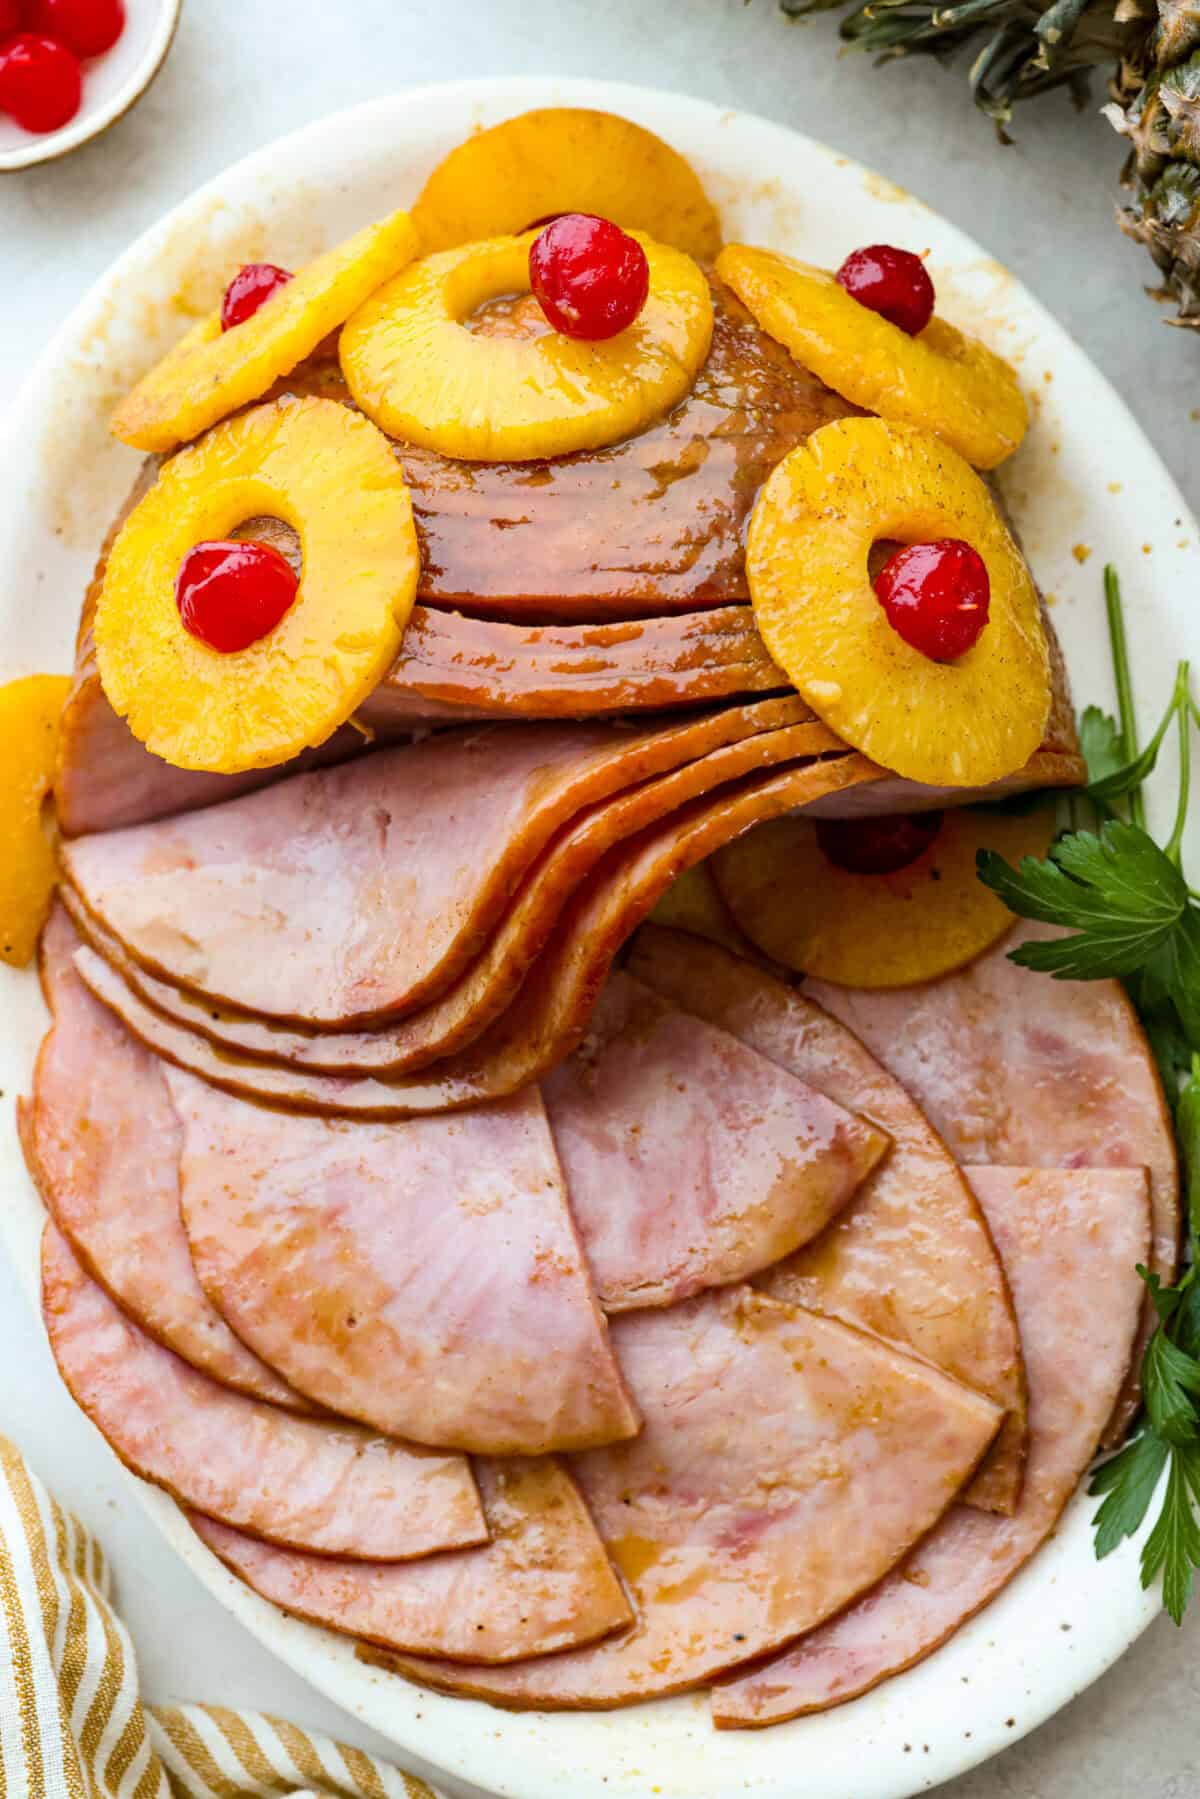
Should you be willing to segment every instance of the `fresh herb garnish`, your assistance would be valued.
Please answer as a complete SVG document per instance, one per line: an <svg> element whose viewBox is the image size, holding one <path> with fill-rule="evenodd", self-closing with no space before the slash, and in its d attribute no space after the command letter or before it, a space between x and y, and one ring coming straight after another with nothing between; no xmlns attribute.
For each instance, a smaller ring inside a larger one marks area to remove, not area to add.
<svg viewBox="0 0 1200 1799"><path fill-rule="evenodd" d="M1173 1113L1186 1185L1188 1254L1185 1272L1175 1287L1163 1287L1158 1276L1139 1267L1160 1318L1141 1367L1144 1412L1135 1438L1096 1470L1088 1491L1103 1498L1094 1520L1096 1557L1103 1558L1142 1526L1166 1470L1162 1504L1140 1556L1143 1587L1162 1574L1164 1607L1181 1623L1200 1559L1200 1305L1200 896L1189 886L1182 866L1182 844L1190 800L1191 730L1200 720L1186 662L1179 665L1170 704L1145 748L1139 750L1122 606L1116 573L1105 570L1105 595L1120 717L1088 706L1079 723L1095 829L1071 829L1060 835L1044 860L1027 857L1015 868L993 852L979 852L978 875L1017 915L1061 926L1072 934L1026 943L1010 954L1014 961L1062 980L1121 978L1143 1022ZM1161 848L1147 832L1142 788L1173 725L1179 735L1179 793L1171 835Z"/></svg>

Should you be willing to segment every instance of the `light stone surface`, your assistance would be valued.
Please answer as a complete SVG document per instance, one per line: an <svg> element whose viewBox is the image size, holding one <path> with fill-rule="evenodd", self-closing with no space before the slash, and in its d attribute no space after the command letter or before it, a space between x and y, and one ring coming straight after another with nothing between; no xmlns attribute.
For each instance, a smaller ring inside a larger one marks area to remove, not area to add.
<svg viewBox="0 0 1200 1799"><path fill-rule="evenodd" d="M1199 339L1169 328L1142 290L1153 272L1140 252L1120 237L1111 218L1122 146L1094 111L1079 116L1057 95L1021 114L1015 145L1003 149L970 103L963 74L914 61L874 74L866 58L839 54L832 21L788 25L770 0L350 0L340 5L298 0L187 0L177 43L154 89L124 122L62 163L0 178L0 377L10 392L76 298L138 232L228 163L301 123L358 101L436 79L522 73L578 74L665 86L787 122L884 172L977 237L1056 313L1129 402L1195 507L1200 506ZM272 1710L371 1745L371 1738L273 1660L196 1584L140 1513L100 1440L67 1399L10 1268L0 1265L0 1428L18 1441L47 1481L103 1537L142 1662L145 1691L158 1700L191 1698ZM1161 1620L1108 1676L1053 1721L990 1764L940 1790L958 1799L1200 1799L1200 1604L1181 1632ZM920 1786L920 1745L914 1745L914 1793Z"/></svg>

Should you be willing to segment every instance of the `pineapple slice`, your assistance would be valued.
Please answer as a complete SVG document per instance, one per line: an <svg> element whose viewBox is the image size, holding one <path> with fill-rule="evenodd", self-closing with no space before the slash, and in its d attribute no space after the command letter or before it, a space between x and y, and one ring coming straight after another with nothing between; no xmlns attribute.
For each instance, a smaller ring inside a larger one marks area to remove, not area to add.
<svg viewBox="0 0 1200 1799"><path fill-rule="evenodd" d="M755 959L755 949L736 924L713 878L710 861L704 861L687 870L675 880L659 900L650 916L650 922L710 940L745 958Z"/></svg>
<svg viewBox="0 0 1200 1799"><path fill-rule="evenodd" d="M947 812L931 845L907 865L891 873L857 873L836 864L821 846L819 825L797 815L766 823L717 852L713 862L717 888L740 928L760 950L785 967L839 984L864 988L887 988L913 985L940 977L979 956L1012 927L1013 915L976 877L976 852L992 848L1013 862L1026 855L1044 856L1055 834L1055 805L1043 803L1022 814L984 808Z"/></svg>
<svg viewBox="0 0 1200 1799"><path fill-rule="evenodd" d="M1033 581L983 481L944 441L926 432L877 419L854 417L831 422L778 464L755 503L748 536L747 573L756 619L768 651L825 723L856 750L910 780L936 787L985 787L1022 767L1041 744L1051 702L1049 656ZM947 537L963 539L977 550L987 568L991 588L990 617L975 646L954 662L936 663L906 643L891 626L873 588L867 559L876 543L929 541Z"/></svg>
<svg viewBox="0 0 1200 1799"><path fill-rule="evenodd" d="M52 784L61 716L71 685L69 676L36 675L0 686L0 769L4 770L0 793L0 959L16 967L30 962L45 920L56 878L56 860L52 835L43 818L43 806Z"/></svg>
<svg viewBox="0 0 1200 1799"><path fill-rule="evenodd" d="M348 319L340 340L341 367L356 403L390 435L461 460L516 461L547 458L618 442L658 419L686 394L708 353L713 321L711 291L698 265L681 252L640 237L649 263L649 293L634 324L610 339L590 343L547 330L535 337L483 335L468 328L471 314L492 300L530 290L528 255L532 234L473 243L433 255L405 270Z"/></svg>
<svg viewBox="0 0 1200 1799"><path fill-rule="evenodd" d="M852 298L830 273L762 249L733 244L722 251L716 269L766 331L784 346L795 359L846 400L881 417L922 427L938 434L975 467L990 470L1018 448L1028 427L1028 409L1013 368L978 341L936 317L915 338Z"/></svg>
<svg viewBox="0 0 1200 1799"><path fill-rule="evenodd" d="M710 262L722 243L718 217L690 164L659 137L628 120L606 112L571 107L530 111L473 135L448 154L430 176L412 212L425 250L436 251L491 237L519 232L559 212L580 211L599 215Z"/></svg>
<svg viewBox="0 0 1200 1799"><path fill-rule="evenodd" d="M292 371L378 287L398 273L417 254L417 233L407 213L400 212L371 225L302 269L244 322L223 333L219 310L198 322L126 398L112 416L111 429L120 440L147 451L165 452L193 439L231 413L261 397L279 379Z"/></svg>
<svg viewBox="0 0 1200 1799"><path fill-rule="evenodd" d="M101 682L111 703L146 748L178 767L229 773L278 764L327 738L346 721L382 677L396 654L415 597L420 560L408 491L391 446L367 419L330 400L287 398L242 413L169 461L121 530L112 548L97 609L95 635ZM302 569L296 599L274 631L232 655L213 650L184 630L175 601L175 582L183 557L199 541L227 538L235 527L255 516L278 517L293 527L300 539Z"/></svg>

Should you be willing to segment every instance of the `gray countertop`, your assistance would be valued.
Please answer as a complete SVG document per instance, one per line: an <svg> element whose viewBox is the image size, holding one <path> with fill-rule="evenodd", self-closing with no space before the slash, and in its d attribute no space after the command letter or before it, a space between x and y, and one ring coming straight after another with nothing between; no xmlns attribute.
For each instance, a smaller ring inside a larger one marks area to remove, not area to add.
<svg viewBox="0 0 1200 1799"><path fill-rule="evenodd" d="M340 6L296 0L189 0L168 66L142 104L103 138L59 164L0 179L0 372L10 392L73 302L139 231L229 162L308 120L366 98L438 79L520 73L579 74L665 86L790 123L885 173L980 239L1054 311L1131 405L1193 505L1200 511L1200 336L1172 330L1143 290L1153 273L1142 253L1119 236L1112 215L1122 145L1094 110L1078 116L1062 96L1047 97L1018 117L1016 144L1003 149L971 105L962 74L914 61L875 73L865 58L840 53L831 20L789 25L769 0L346 0ZM110 1553L150 1696L257 1706L369 1743L367 1735L272 1660L193 1580L139 1514L96 1436L67 1400L9 1268L0 1271L0 1429L15 1437L56 1492L99 1532ZM1117 1667L1055 1720L986 1767L940 1790L956 1799L1192 1799L1200 1794L1200 1606L1181 1632L1162 1619Z"/></svg>

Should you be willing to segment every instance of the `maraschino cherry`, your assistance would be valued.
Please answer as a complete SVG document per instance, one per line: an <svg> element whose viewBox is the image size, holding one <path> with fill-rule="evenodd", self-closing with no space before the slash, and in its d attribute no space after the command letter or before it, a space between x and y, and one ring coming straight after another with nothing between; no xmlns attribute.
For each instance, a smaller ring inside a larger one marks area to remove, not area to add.
<svg viewBox="0 0 1200 1799"><path fill-rule="evenodd" d="M27 0L30 28L63 45L80 59L96 57L113 47L123 33L125 22L124 0Z"/></svg>
<svg viewBox="0 0 1200 1799"><path fill-rule="evenodd" d="M974 646L987 624L990 606L990 582L986 565L971 545L962 540L949 538L903 546L888 559L874 579L874 590L894 630L910 646L935 662L954 662Z"/></svg>
<svg viewBox="0 0 1200 1799"><path fill-rule="evenodd" d="M268 298L292 279L291 272L271 263L253 263L243 266L227 287L223 298L221 316L222 331L227 331L253 316Z"/></svg>
<svg viewBox="0 0 1200 1799"><path fill-rule="evenodd" d="M26 22L24 0L0 0L0 46L7 39L22 30Z"/></svg>
<svg viewBox="0 0 1200 1799"><path fill-rule="evenodd" d="M197 544L183 559L176 582L176 602L185 630L211 648L224 654L244 650L274 629L295 601L299 580L286 559L270 546L258 542L210 541Z"/></svg>
<svg viewBox="0 0 1200 1799"><path fill-rule="evenodd" d="M878 875L896 872L916 861L933 843L941 830L944 815L940 812L849 819L822 819L815 822L818 843L829 861L839 868L855 874Z"/></svg>
<svg viewBox="0 0 1200 1799"><path fill-rule="evenodd" d="M69 49L48 37L25 30L0 47L0 111L7 112L24 130L42 135L60 129L78 113L82 96L82 76L78 61Z"/></svg>
<svg viewBox="0 0 1200 1799"><path fill-rule="evenodd" d="M632 324L644 306L650 282L647 256L638 241L606 219L583 213L566 213L554 217L534 241L529 252L530 284L545 316L556 330L572 338L595 341L611 338Z"/></svg>
<svg viewBox="0 0 1200 1799"><path fill-rule="evenodd" d="M835 280L858 302L881 315L910 335L916 335L928 325L934 311L935 299L934 285L923 261L914 253L889 245L871 245L852 252L837 271Z"/></svg>

